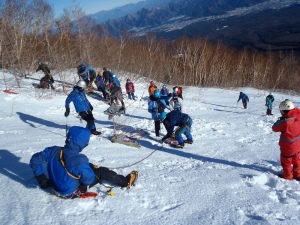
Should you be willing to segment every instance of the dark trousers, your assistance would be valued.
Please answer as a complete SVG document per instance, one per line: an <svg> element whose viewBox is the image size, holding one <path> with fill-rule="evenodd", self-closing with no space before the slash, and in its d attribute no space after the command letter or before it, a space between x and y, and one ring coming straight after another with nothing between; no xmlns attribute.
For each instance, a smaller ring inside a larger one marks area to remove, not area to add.
<svg viewBox="0 0 300 225"><path fill-rule="evenodd" d="M247 100L242 100L243 105L244 109L247 109Z"/></svg>
<svg viewBox="0 0 300 225"><path fill-rule="evenodd" d="M85 120L87 123L86 129L87 128L91 131L95 131L96 129L94 121L95 120L93 116L92 111L88 110L90 111L84 111L79 113L79 114L83 120Z"/></svg>
<svg viewBox="0 0 300 225"><path fill-rule="evenodd" d="M155 126L155 133L157 137L159 137L160 127L160 120L156 120L155 122L154 120Z"/></svg>
<svg viewBox="0 0 300 225"><path fill-rule="evenodd" d="M106 97L107 94L105 88L106 87L98 87L98 91L101 91L103 95L103 98L106 99L107 99L107 95Z"/></svg>
<svg viewBox="0 0 300 225"><path fill-rule="evenodd" d="M125 176L117 174L117 173L105 167L97 167L90 163L90 166L94 172L95 176L95 180L94 181L89 187L91 187L105 180L106 181L118 186L123 187L127 187L127 186L129 183L130 179L130 175Z"/></svg>

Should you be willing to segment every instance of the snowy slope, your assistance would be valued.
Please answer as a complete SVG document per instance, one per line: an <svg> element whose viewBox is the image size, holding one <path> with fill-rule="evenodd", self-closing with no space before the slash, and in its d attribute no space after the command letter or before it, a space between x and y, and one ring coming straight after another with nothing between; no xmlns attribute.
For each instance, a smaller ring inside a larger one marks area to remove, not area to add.
<svg viewBox="0 0 300 225"><path fill-rule="evenodd" d="M17 88L7 74L0 72L1 103L0 114L0 159L1 163L0 184L1 191L0 198L0 224L70 224L74 225L91 224L185 224L193 225L208 224L300 224L299 206L300 202L300 189L299 182L282 180L273 174L280 172L278 139L279 135L271 131L271 127L279 115L278 103L286 98L291 99L299 107L300 97L274 93L276 99L274 116L266 117L264 102L268 92L247 88L240 88L233 90L210 88L184 87L184 111L193 118L193 127L194 145L188 145L182 150L163 145L154 136L154 125L147 110L147 100L143 98L133 103L126 99L127 114L116 119L116 130L121 130L129 135L136 135L141 128L150 132L150 136L143 134L139 141L143 148L138 149L111 143L109 139L113 133L113 124L103 112L108 106L94 97L88 97L93 105L97 128L104 133L99 137L92 136L89 146L82 151L92 162L98 165L114 168L116 172L126 175L132 170L139 170L140 176L137 185L129 190L123 190L117 187L113 189L115 197L107 196L103 186L98 185L90 189L99 193L98 197L91 199L62 200L40 189L28 164L32 155L48 146L56 145L64 146L66 127L74 125L85 126L85 122L80 123L72 106L70 115L66 121L64 103L66 96L60 91L61 87L57 86L58 93L54 93L49 90L44 93L35 90L32 86L33 80L22 80L21 88ZM241 109L241 103L236 103L240 91L244 91L250 97L249 110ZM137 93L140 98L147 93L148 83L135 82ZM4 93L6 81L9 88L20 93L16 95Z"/></svg>

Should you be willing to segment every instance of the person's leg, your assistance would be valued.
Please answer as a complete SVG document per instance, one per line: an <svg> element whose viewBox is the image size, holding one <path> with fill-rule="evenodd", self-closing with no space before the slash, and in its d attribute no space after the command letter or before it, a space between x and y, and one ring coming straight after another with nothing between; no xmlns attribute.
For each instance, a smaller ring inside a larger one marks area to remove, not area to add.
<svg viewBox="0 0 300 225"><path fill-rule="evenodd" d="M132 99L131 94L131 92L128 92L128 98L131 99Z"/></svg>
<svg viewBox="0 0 300 225"><path fill-rule="evenodd" d="M155 125L155 131L156 137L159 137L160 129L160 121L158 120L156 120L154 121Z"/></svg>
<svg viewBox="0 0 300 225"><path fill-rule="evenodd" d="M299 180L300 180L300 155L298 152L295 157L294 157L292 162L293 164L293 178Z"/></svg>
<svg viewBox="0 0 300 225"><path fill-rule="evenodd" d="M113 171L105 167L97 167L90 163L90 165L95 174L95 178L94 182L88 187L92 187L95 185L104 181L105 180L113 184L117 185L121 187L127 187L130 181L130 175L129 173L126 177L122 175L120 175Z"/></svg>
<svg viewBox="0 0 300 225"><path fill-rule="evenodd" d="M96 129L94 121L95 120L91 111L86 112L84 111L82 112L79 113L79 114L83 120L85 120L87 123L86 128L88 128L91 132L96 131Z"/></svg>
<svg viewBox="0 0 300 225"><path fill-rule="evenodd" d="M283 178L286 179L290 180L293 179L293 175L292 162L292 158L288 158L281 156L280 155L280 159L281 165L283 169Z"/></svg>

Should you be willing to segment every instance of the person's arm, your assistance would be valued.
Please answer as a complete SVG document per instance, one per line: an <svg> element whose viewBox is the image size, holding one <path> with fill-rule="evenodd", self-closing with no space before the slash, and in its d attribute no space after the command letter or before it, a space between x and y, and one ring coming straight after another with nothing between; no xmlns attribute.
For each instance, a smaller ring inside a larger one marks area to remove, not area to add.
<svg viewBox="0 0 300 225"><path fill-rule="evenodd" d="M45 149L44 150L44 151L36 153L33 155L30 161L30 167L31 167L36 179L40 185L42 189L46 189L52 187L51 181L46 177L44 170L44 165L42 164L47 163L47 162L50 157L52 152L52 148L55 148L53 147L49 147Z"/></svg>
<svg viewBox="0 0 300 225"><path fill-rule="evenodd" d="M275 132L281 132L285 130L286 130L287 123L286 122L287 118L283 118L281 117L273 124L272 129Z"/></svg>

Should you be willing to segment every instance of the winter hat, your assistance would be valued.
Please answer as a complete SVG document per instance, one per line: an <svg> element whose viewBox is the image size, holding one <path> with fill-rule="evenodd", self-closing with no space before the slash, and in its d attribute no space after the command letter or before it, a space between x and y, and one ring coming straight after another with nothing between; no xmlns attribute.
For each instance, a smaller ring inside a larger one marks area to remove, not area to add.
<svg viewBox="0 0 300 225"><path fill-rule="evenodd" d="M163 86L164 90L165 89L167 88L165 83Z"/></svg>
<svg viewBox="0 0 300 225"><path fill-rule="evenodd" d="M159 90L155 90L153 94L154 97L156 98L160 98L160 91Z"/></svg>
<svg viewBox="0 0 300 225"><path fill-rule="evenodd" d="M103 67L103 71L107 71L107 68L105 67Z"/></svg>
<svg viewBox="0 0 300 225"><path fill-rule="evenodd" d="M150 81L150 85L155 85L154 81L152 81L154 80Z"/></svg>
<svg viewBox="0 0 300 225"><path fill-rule="evenodd" d="M130 80L131 79L127 78L127 82L130 82Z"/></svg>
<svg viewBox="0 0 300 225"><path fill-rule="evenodd" d="M83 148L87 146L89 142L91 134L90 130L89 129L77 126L73 126L69 129L66 140L66 144L71 143L77 144Z"/></svg>
<svg viewBox="0 0 300 225"><path fill-rule="evenodd" d="M91 66L89 66L89 70L92 71L93 69L93 67Z"/></svg>

